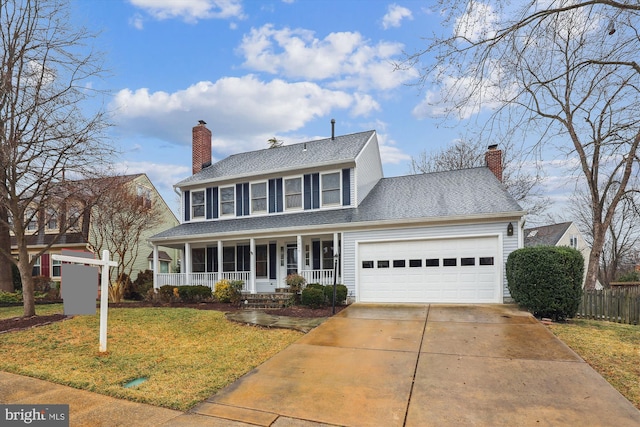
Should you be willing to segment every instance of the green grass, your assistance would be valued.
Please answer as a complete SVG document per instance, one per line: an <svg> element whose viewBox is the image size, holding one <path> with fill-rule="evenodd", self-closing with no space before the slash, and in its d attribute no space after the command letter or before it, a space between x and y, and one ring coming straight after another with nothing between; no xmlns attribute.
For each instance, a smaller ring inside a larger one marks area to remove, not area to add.
<svg viewBox="0 0 640 427"><path fill-rule="evenodd" d="M590 365L597 371L615 388L640 410L640 326L634 325L628 325L602 321L576 319L566 323L554 324L550 326L551 331L583 358Z"/></svg>
<svg viewBox="0 0 640 427"><path fill-rule="evenodd" d="M36 305L36 315L42 315L63 314L63 304L43 304L41 305ZM21 304L20 306L0 307L0 319L3 319L15 317L19 317L23 316L24 312L24 308Z"/></svg>
<svg viewBox="0 0 640 427"><path fill-rule="evenodd" d="M107 354L98 353L99 335L99 316L79 316L60 322L27 330L2 334L0 341L0 370L43 379L53 382L120 398L181 410L185 410L213 394L286 347L301 336L299 332L277 329L270 330L233 323L226 320L222 312L181 308L111 308L109 312ZM22 314L21 307L0 308L0 318L12 317ZM62 306L37 306L37 313L43 315L62 311ZM147 381L134 388L123 388L124 383L140 377L148 377Z"/></svg>

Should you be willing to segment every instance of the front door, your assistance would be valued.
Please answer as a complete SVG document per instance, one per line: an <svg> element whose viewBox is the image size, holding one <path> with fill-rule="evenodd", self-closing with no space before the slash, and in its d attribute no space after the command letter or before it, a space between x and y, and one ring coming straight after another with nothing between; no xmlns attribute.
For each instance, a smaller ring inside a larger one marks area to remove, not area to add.
<svg viewBox="0 0 640 427"><path fill-rule="evenodd" d="M292 274L298 273L297 246L296 244L288 244L286 248L286 263L287 275Z"/></svg>

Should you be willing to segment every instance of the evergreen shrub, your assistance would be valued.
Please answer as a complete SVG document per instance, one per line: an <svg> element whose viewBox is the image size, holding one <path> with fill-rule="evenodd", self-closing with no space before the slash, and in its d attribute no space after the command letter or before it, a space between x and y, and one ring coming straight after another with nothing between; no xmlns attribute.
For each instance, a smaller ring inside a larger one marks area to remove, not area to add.
<svg viewBox="0 0 640 427"><path fill-rule="evenodd" d="M561 320L572 317L577 313L582 295L582 289L584 266L584 260L581 253L575 249L567 247L542 246L519 249L511 253L508 258L506 269L509 290L513 298L518 304L538 317L547 317L556 320Z"/></svg>

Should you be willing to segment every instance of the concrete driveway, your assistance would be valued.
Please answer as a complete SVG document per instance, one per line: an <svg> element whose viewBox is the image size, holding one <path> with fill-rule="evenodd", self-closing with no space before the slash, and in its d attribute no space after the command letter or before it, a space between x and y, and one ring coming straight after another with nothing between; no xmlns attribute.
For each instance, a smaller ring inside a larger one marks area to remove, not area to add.
<svg viewBox="0 0 640 427"><path fill-rule="evenodd" d="M355 304L327 321L263 364L189 412L171 421L171 425L213 425L306 426L327 425L350 426L420 426L467 425L490 426L554 426L569 425L640 426L640 412L583 361L530 315L510 305L375 305Z"/></svg>

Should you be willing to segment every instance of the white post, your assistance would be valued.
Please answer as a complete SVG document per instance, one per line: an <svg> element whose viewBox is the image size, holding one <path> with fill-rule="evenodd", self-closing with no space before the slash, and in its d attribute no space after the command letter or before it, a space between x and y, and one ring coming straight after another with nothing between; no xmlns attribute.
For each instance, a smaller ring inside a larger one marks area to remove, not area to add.
<svg viewBox="0 0 640 427"><path fill-rule="evenodd" d="M217 242L217 250L218 264L217 281L222 280L223 276L222 277L223 267L223 243L220 239Z"/></svg>
<svg viewBox="0 0 640 427"><path fill-rule="evenodd" d="M249 290L250 288L250 293L254 294L257 292L256 279L256 272L255 268L256 264L256 253L255 255L256 247L256 243L254 238L250 238L250 283Z"/></svg>
<svg viewBox="0 0 640 427"><path fill-rule="evenodd" d="M158 246L153 244L153 287L157 289L158 287L159 289L157 275L159 271L159 261Z"/></svg>
<svg viewBox="0 0 640 427"><path fill-rule="evenodd" d="M297 252L297 273L301 275L302 275L303 265L303 260L302 241L302 237L301 235L297 235L297 242L296 246Z"/></svg>
<svg viewBox="0 0 640 427"><path fill-rule="evenodd" d="M109 271L110 267L109 265L110 255L108 250L103 250L102 260L101 291L100 314L100 327L99 350L102 354L107 351L107 339L108 299Z"/></svg>
<svg viewBox="0 0 640 427"><path fill-rule="evenodd" d="M191 262L192 264L191 258L192 254L191 253L191 247L190 243L186 242L185 244L184 257L184 273L186 274L185 279L185 285L190 285L191 283L191 268L192 270Z"/></svg>

